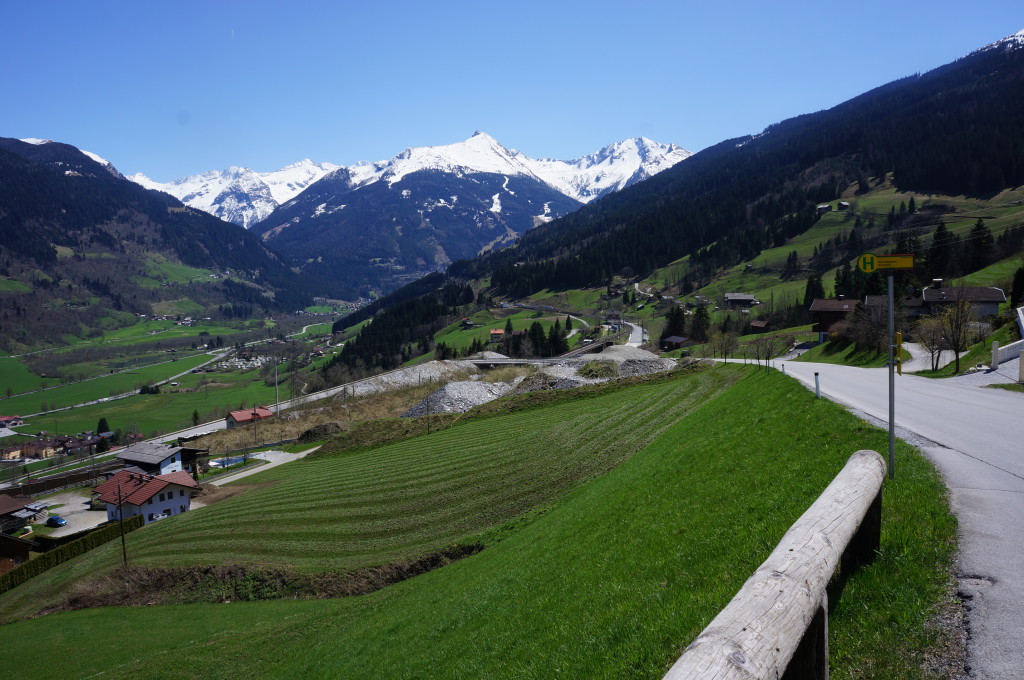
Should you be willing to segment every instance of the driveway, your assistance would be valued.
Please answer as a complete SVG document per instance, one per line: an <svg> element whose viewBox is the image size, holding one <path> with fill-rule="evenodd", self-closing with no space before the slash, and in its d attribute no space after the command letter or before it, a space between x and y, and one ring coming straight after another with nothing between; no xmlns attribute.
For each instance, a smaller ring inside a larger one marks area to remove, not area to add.
<svg viewBox="0 0 1024 680"><path fill-rule="evenodd" d="M1024 570L1020 567L1024 550L1024 429L1020 428L1024 408L1024 393L983 387L984 383L1013 382L1006 375L1015 375L1020 363L1008 362L996 370L982 371L952 379L936 380L909 375L896 376L895 425L920 438L912 441L936 464L950 490L951 507L959 519L960 545L958 575L961 591L967 600L968 660L971 678L990 680L1019 680L1024 672ZM815 372L819 373L822 395L887 423L888 419L888 370L786 361L785 372L813 389Z"/></svg>
<svg viewBox="0 0 1024 680"><path fill-rule="evenodd" d="M49 535L57 537L73 534L84 530L93 528L107 521L106 510L97 511L89 509L89 502L91 495L87 492L79 490L65 492L46 498L44 502L51 506L59 504L63 506L50 511L50 515L59 515L67 520L67 525L53 530Z"/></svg>

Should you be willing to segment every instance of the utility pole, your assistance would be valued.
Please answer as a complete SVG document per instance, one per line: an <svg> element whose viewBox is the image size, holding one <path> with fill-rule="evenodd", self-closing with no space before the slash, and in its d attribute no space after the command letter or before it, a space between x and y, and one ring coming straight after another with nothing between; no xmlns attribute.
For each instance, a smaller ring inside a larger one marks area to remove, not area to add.
<svg viewBox="0 0 1024 680"><path fill-rule="evenodd" d="M122 559L124 569L127 569L128 565L125 539L123 523L123 504L121 488L121 484L119 480L117 484L118 502L118 512L120 532L120 536L122 548Z"/></svg>

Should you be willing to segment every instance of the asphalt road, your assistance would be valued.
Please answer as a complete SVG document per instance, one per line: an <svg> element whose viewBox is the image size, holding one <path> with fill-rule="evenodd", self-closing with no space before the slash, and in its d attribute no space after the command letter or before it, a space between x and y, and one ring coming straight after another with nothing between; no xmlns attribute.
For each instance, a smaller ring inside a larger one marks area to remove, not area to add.
<svg viewBox="0 0 1024 680"><path fill-rule="evenodd" d="M927 441L915 442L939 468L951 493L951 507L959 519L960 551L958 570L961 592L967 597L968 661L972 678L991 680L1019 680L1024 673L1024 518L1024 393L981 387L978 380L935 380L906 375L896 377L895 424ZM814 372L818 372L823 396L888 422L888 370L786 361L785 371L814 390ZM994 382L1006 382L993 373Z"/></svg>

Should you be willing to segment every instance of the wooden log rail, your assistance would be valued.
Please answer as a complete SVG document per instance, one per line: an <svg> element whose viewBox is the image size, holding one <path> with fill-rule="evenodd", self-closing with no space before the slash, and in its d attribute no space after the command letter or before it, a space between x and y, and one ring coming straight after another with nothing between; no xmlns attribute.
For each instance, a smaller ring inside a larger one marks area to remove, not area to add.
<svg viewBox="0 0 1024 680"><path fill-rule="evenodd" d="M768 680L828 679L827 604L826 587L838 566L846 573L860 564L869 563L878 549L881 523L881 488L886 472L885 460L875 451L861 450L852 455L844 468L806 512L792 526L768 558L747 581L733 599L685 651L665 676L665 680L721 679Z"/></svg>

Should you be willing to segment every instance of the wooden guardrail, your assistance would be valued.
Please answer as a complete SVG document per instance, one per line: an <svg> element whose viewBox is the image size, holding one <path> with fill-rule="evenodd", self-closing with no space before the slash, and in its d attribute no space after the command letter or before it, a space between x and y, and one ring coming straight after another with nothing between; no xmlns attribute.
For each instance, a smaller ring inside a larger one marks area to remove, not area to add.
<svg viewBox="0 0 1024 680"><path fill-rule="evenodd" d="M828 680L827 605L826 587L838 566L845 572L872 560L879 545L881 518L881 488L886 472L885 460L875 451L858 450L812 506L792 526L776 548L708 627L693 641L665 676L665 680L721 679L772 680Z"/></svg>

